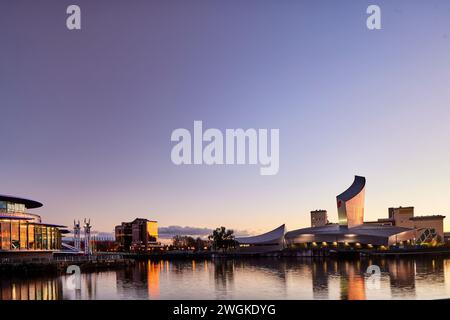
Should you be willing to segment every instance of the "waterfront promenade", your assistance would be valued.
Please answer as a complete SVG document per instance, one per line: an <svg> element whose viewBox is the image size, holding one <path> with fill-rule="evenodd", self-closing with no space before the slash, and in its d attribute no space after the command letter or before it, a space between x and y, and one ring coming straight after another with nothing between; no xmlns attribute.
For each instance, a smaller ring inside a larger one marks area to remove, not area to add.
<svg viewBox="0 0 450 320"><path fill-rule="evenodd" d="M3 274L13 274L54 273L65 273L69 265L77 265L84 271L128 266L134 263L134 260L127 257L119 253L109 254L105 254L83 255L76 255L72 254L68 255L54 255L50 257L34 257L26 258L22 257L18 258L9 257L5 258L0 258L0 272Z"/></svg>
<svg viewBox="0 0 450 320"><path fill-rule="evenodd" d="M186 251L164 251L144 253L101 253L89 255L79 254L56 254L52 256L40 257L0 258L0 272L3 274L58 274L65 273L69 265L77 265L84 271L94 271L102 269L115 268L121 268L133 265L135 261L150 260L190 260L241 259L266 258L316 258L333 260L362 259L374 257L383 257L400 259L410 257L450 257L450 247L446 246L440 246L438 247L420 248L416 247L400 248L393 248L386 250L362 250L332 248L286 249L278 251L268 252L247 252L243 253L235 251L202 251L198 252Z"/></svg>

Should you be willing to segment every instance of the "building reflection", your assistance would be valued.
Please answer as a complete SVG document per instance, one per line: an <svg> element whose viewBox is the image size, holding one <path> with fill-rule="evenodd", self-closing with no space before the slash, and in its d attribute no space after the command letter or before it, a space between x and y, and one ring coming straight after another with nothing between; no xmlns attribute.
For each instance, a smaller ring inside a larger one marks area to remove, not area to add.
<svg viewBox="0 0 450 320"><path fill-rule="evenodd" d="M328 289L329 282L330 264L331 261L317 261L313 260L312 263L312 269L311 267L312 274L313 296L314 299L329 299L329 287Z"/></svg>
<svg viewBox="0 0 450 320"><path fill-rule="evenodd" d="M96 299L97 297L97 290L98 274L96 273L86 273L83 277L84 283L84 287L86 294L86 295L85 299L92 300ZM77 292L78 296L82 293L78 289Z"/></svg>
<svg viewBox="0 0 450 320"><path fill-rule="evenodd" d="M372 290L367 284L368 277L366 273L367 268L371 265L376 265L380 267L382 274L380 281L384 278L389 280L390 293L391 297L403 297L406 289L409 296L415 296L416 278L417 274L416 269L416 264L425 264L420 268L432 274L442 282L444 282L444 268L442 260L431 259L426 259L422 262L417 260L403 259L371 259L367 260L312 260L311 265L312 287L314 299L329 299L329 280L330 276L339 277L339 298L345 300L363 300L367 299L368 290ZM378 286L378 290L383 289ZM433 279L434 284L437 281Z"/></svg>
<svg viewBox="0 0 450 320"><path fill-rule="evenodd" d="M160 273L169 271L169 265L168 261L162 261L164 260L156 261L149 260L147 261L137 261L133 267L117 271L116 275L116 284L118 293L122 295L137 297L144 299L158 299L160 296ZM176 267L172 266L171 271L175 273Z"/></svg>
<svg viewBox="0 0 450 320"><path fill-rule="evenodd" d="M234 281L234 264L235 264L234 260L222 259L214 261L214 275L215 285L216 291L222 292L226 292L231 287L233 287Z"/></svg>
<svg viewBox="0 0 450 320"><path fill-rule="evenodd" d="M190 260L150 262L135 265L126 275L127 279L122 281L123 291L128 293L133 290L139 292L139 287L145 288L145 295L141 292L140 298L155 298L160 297L161 281L164 289L168 283L175 285L196 284L199 280L207 292L197 290L196 294L202 297L230 298L241 297L247 298L264 297L279 298L283 297L298 298L360 300L378 298L384 299L395 298L413 298L425 292L421 287L440 288L445 287L445 275L444 260L435 258L411 259L403 258L379 258L348 260L326 259L261 259L244 259ZM366 273L367 268L372 265L378 265L382 271L379 287L373 289ZM312 285L308 294L297 286L305 285L305 281L311 281ZM179 291L176 296L184 296L185 292ZM450 270L450 262L446 268Z"/></svg>
<svg viewBox="0 0 450 320"><path fill-rule="evenodd" d="M24 280L18 279L0 279L0 300L58 300L62 299L62 280L58 277L53 279L28 279Z"/></svg>
<svg viewBox="0 0 450 320"><path fill-rule="evenodd" d="M151 298L159 298L160 296L159 282L159 278L161 270L162 269L166 266L168 267L168 261L167 263L163 262L165 261L153 262L149 260L147 264L147 282L148 296Z"/></svg>
<svg viewBox="0 0 450 320"><path fill-rule="evenodd" d="M444 297L449 294L446 283L450 282L450 262L444 258L435 257L411 258L380 258L348 260L304 258L282 259L263 258L255 259L180 260L138 261L132 266L114 271L82 273L82 290L71 291L64 283L67 279L66 275L60 276L23 279L17 278L0 278L0 300L10 300L107 299L114 297L132 299L179 299L206 298L283 299L343 299L347 300L403 298L412 299L416 297L423 298ZM376 265L380 267L382 274L379 288L373 288L366 272L369 265Z"/></svg>
<svg viewBox="0 0 450 320"><path fill-rule="evenodd" d="M416 261L412 259L388 259L386 262L387 270L389 273L389 277L391 292L391 296L394 298L403 296L405 290L408 291L409 295L414 296L416 295L416 286L415 282L416 276L416 269L415 265Z"/></svg>
<svg viewBox="0 0 450 320"><path fill-rule="evenodd" d="M434 298L448 298L448 293L444 293L438 294L437 292L446 292L445 263L443 257L435 257L430 259L418 259L416 262L416 269L417 279L420 279L420 288L424 287L424 282L428 283L426 284L432 283L432 287L425 291L429 292L434 292Z"/></svg>
<svg viewBox="0 0 450 320"><path fill-rule="evenodd" d="M340 298L343 300L366 300L366 293L364 273L365 270L362 270L362 265L361 261L357 260L358 261L344 261L338 263L340 275Z"/></svg>

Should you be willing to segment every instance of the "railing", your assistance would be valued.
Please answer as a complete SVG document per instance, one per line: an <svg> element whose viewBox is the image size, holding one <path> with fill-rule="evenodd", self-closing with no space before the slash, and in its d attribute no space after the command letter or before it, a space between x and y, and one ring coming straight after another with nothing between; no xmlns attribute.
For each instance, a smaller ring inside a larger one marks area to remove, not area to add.
<svg viewBox="0 0 450 320"><path fill-rule="evenodd" d="M123 260L124 258L122 254L103 254L101 255L79 255L57 256L50 258L39 257L21 258L0 258L0 264L22 264L26 263L37 264L49 264L61 262L65 262L80 263L84 262L105 261L112 261Z"/></svg>
<svg viewBox="0 0 450 320"><path fill-rule="evenodd" d="M3 264L20 264L27 263L44 264L48 264L52 262L54 260L51 258L44 258L42 257L38 258L34 257L36 258L0 258L0 265Z"/></svg>
<svg viewBox="0 0 450 320"><path fill-rule="evenodd" d="M79 262L100 261L106 261L123 260L123 255L121 254L109 254L105 255L79 255L57 256L53 258L54 261L59 262Z"/></svg>

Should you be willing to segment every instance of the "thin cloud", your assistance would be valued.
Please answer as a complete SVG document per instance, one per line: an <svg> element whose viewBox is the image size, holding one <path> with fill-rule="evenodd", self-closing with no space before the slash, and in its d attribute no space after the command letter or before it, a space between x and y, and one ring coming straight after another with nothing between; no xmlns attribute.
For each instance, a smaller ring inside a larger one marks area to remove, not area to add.
<svg viewBox="0 0 450 320"><path fill-rule="evenodd" d="M181 227L183 226L169 226L167 227L162 227L158 228L159 236L161 238L171 238L176 235L183 236L188 236L204 238L213 233L213 229L209 228L193 227L187 226ZM250 234L247 230L234 230L235 236L246 236Z"/></svg>

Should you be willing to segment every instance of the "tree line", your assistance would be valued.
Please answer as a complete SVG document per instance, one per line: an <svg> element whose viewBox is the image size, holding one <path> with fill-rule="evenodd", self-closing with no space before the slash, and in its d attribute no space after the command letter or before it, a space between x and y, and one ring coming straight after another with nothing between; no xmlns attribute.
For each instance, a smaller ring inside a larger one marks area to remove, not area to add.
<svg viewBox="0 0 450 320"><path fill-rule="evenodd" d="M237 245L234 234L234 231L221 226L221 227L215 229L212 234L209 235L207 239L203 239L199 237L195 238L190 236L186 236L176 235L172 238L172 249L200 251L209 250L211 249L215 251L225 251L236 247Z"/></svg>

